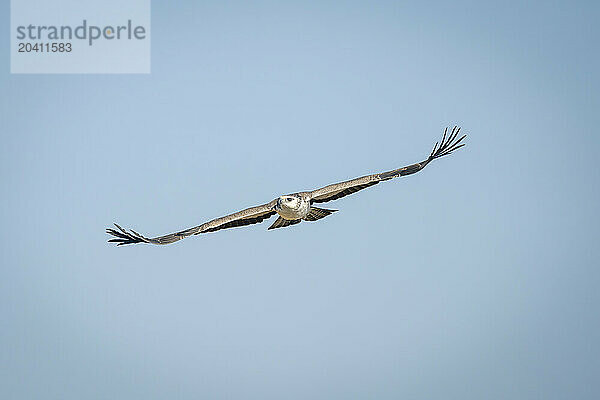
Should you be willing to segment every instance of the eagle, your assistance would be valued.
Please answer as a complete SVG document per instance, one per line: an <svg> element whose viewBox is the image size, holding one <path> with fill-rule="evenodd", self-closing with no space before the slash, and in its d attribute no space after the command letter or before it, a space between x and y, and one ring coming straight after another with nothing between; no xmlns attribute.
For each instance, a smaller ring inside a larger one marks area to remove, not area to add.
<svg viewBox="0 0 600 400"><path fill-rule="evenodd" d="M189 236L218 231L224 229L260 223L278 213L278 217L268 230L299 224L302 221L317 221L337 211L332 209L318 208L315 204L333 201L393 178L410 175L419 172L433 160L443 157L464 146L463 142L466 134L457 139L460 131L459 127L455 126L448 135L447 127L440 142L436 142L428 158L424 161L386 172L372 174L338 183L333 184L311 191L300 192L281 196L265 204L245 209L241 211L215 219L200 225L174 233L153 238L146 237L133 230L128 231L115 223L116 229L107 227L106 232L114 237L107 241L114 243L118 246L139 243L144 243L162 245L174 243Z"/></svg>

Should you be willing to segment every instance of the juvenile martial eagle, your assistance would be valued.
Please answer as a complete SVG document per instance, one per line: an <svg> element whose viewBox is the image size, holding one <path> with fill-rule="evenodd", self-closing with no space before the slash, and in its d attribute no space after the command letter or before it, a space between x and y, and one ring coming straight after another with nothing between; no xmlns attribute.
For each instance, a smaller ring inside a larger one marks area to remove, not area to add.
<svg viewBox="0 0 600 400"><path fill-rule="evenodd" d="M429 157L424 161L401 168L386 172L369 175L339 183L332 184L309 192L302 192L281 196L265 204L243 210L205 223L201 225L178 232L154 238L147 238L132 230L128 232L115 223L116 229L109 228L105 231L114 237L107 242L115 242L117 246L136 243L169 244L189 236L235 227L259 223L275 214L279 215L277 219L268 229L280 228L300 223L302 221L316 221L329 215L337 210L326 209L315 207L314 204L332 201L393 178L413 174L420 171L433 160L449 154L465 144L460 144L466 136L465 134L456 141L460 129L455 126L448 136L446 127L441 142L436 143Z"/></svg>

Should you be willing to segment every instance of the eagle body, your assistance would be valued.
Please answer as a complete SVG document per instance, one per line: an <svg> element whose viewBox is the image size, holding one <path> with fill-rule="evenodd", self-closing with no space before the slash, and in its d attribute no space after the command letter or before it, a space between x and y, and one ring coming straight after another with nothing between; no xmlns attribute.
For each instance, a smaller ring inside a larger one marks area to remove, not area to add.
<svg viewBox="0 0 600 400"><path fill-rule="evenodd" d="M292 194L281 196L277 199L277 203L274 209L278 215L287 220L293 220L304 219L309 213L311 207L310 202L310 195L306 192Z"/></svg>
<svg viewBox="0 0 600 400"><path fill-rule="evenodd" d="M467 136L465 135L457 139L460 128L455 126L449 134L446 127L442 140L436 143L429 156L426 160L397 169L373 174L329 185L312 191L302 192L281 196L265 204L249 208L218 218L188 229L162 236L151 238L146 237L132 230L128 231L115 224L117 229L109 228L105 231L114 237L108 241L118 244L116 246L138 243L160 244L161 245L173 243L189 236L218 231L224 229L259 223L277 214L278 218L268 229L279 228L297 224L303 221L316 221L338 211L316 207L315 204L333 201L385 181L417 173L434 160L450 154L464 145L459 143Z"/></svg>

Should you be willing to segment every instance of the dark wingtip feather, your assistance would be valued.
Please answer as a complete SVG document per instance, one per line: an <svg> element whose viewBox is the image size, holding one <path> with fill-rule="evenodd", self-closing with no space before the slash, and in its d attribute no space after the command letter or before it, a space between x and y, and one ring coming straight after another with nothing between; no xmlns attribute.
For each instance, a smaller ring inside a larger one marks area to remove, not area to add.
<svg viewBox="0 0 600 400"><path fill-rule="evenodd" d="M428 161L445 156L450 154L454 151L464 146L466 144L461 143L467 135L462 135L457 141L456 139L461 129L461 128L455 125L448 136L447 135L448 128L445 128L443 137L441 142L439 142L439 148L437 142L433 149Z"/></svg>
<svg viewBox="0 0 600 400"><path fill-rule="evenodd" d="M111 228L107 228L106 231L107 234L114 236L115 237L108 240L109 243L114 243L118 246L129 244L142 243L149 243L149 240L140 234L132 230L128 232L120 226L118 224L114 223L115 226L118 230Z"/></svg>

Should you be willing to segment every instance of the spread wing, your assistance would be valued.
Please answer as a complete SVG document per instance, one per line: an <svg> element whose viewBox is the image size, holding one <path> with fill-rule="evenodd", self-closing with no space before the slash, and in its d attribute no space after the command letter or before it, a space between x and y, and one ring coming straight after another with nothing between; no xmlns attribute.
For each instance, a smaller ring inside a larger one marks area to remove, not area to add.
<svg viewBox="0 0 600 400"><path fill-rule="evenodd" d="M212 220L201 225L178 232L154 238L148 238L132 230L128 231L115 224L117 229L109 228L105 231L111 235L116 237L107 241L112 242L117 244L117 246L129 244L140 243L160 244L161 245L173 243L186 237L203 233L212 232L223 229L259 223L275 214L274 207L277 202L277 198L269 203L247 209L222 217Z"/></svg>
<svg viewBox="0 0 600 400"><path fill-rule="evenodd" d="M382 181L386 181L399 176L403 176L413 174L420 171L429 163L433 160L442 157L451 153L464 145L460 144L466 136L465 134L457 140L460 128L455 126L448 136L448 128L445 129L441 142L436 143L429 157L424 161L401 168L386 172L369 175L339 183L332 184L316 190L309 192L311 199L311 203L322 203L338 199L377 184Z"/></svg>

